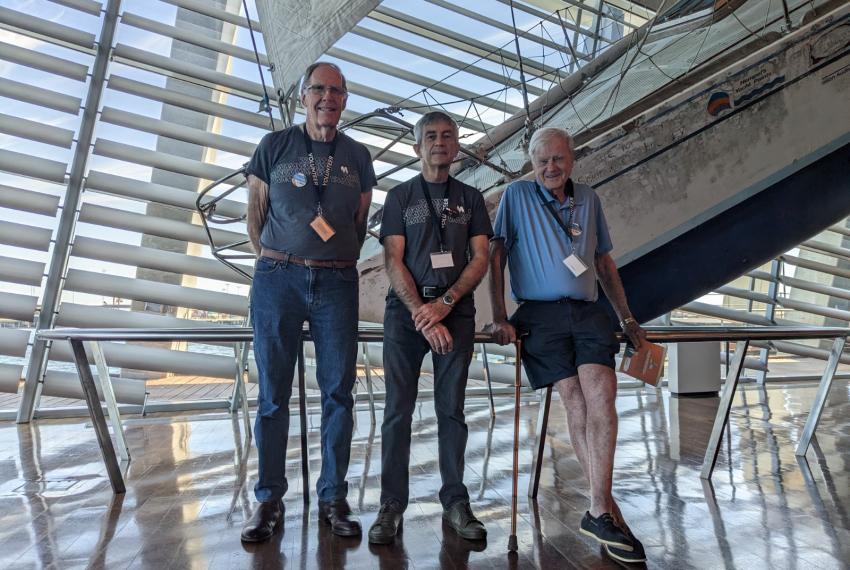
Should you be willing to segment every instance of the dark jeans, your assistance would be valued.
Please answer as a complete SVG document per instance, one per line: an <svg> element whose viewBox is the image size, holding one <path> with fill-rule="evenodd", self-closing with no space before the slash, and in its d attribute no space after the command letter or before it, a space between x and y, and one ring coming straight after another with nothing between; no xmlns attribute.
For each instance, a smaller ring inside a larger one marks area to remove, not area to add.
<svg viewBox="0 0 850 570"><path fill-rule="evenodd" d="M393 498L406 507L409 499L409 471L412 417L418 392L418 384L423 357L430 351L430 346L422 334L416 330L410 312L396 296L390 295L387 300L384 322L384 365L386 388L386 404L382 426L382 447L381 504ZM445 355L432 354L434 373L434 397L438 428L438 456L442 485L439 495L442 504L446 509L459 500L469 501L468 491L463 483L464 459L468 431L464 415L464 403L469 364L472 356L475 312L473 301L471 297L461 300L443 321L454 339L453 351Z"/></svg>
<svg viewBox="0 0 850 570"><path fill-rule="evenodd" d="M330 501L347 497L347 485L345 478L349 464L353 422L353 401L352 392L356 374L358 307L358 273L355 267L345 269L311 268L262 257L256 263L251 299L251 311L254 334L254 350L259 378L258 410L254 430L259 459L258 480L255 486L255 497L261 502L277 500L287 492L285 466L289 423L289 403L303 322L308 321L315 346L317 374L322 406L321 437L322 467L316 491L320 500Z"/></svg>

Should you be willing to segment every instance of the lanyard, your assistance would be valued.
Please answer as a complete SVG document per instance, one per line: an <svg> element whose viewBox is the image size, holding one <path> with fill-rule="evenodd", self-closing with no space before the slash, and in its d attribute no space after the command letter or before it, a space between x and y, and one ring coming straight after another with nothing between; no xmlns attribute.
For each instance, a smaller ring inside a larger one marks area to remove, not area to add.
<svg viewBox="0 0 850 570"><path fill-rule="evenodd" d="M339 138L338 133L334 138L331 144L322 181L320 185L315 159L313 153L312 141L307 133L306 124L303 130L305 145L307 150L310 173L312 181L317 193L317 215L322 217L322 200L323 194L328 186L334 159L337 142Z"/></svg>
<svg viewBox="0 0 850 570"><path fill-rule="evenodd" d="M565 186L565 190L568 196L569 204L569 211L568 220L566 224L550 202L546 200L539 186L539 182L535 182L535 189L541 202L562 229L564 232L572 248L572 237L568 228L571 226L575 211L575 204L573 184L569 179Z"/></svg>
<svg viewBox="0 0 850 570"><path fill-rule="evenodd" d="M431 195L424 177L420 173L419 178L420 185L426 200L433 224L439 220L439 227L437 233L438 240L440 248L440 252L445 252L445 242L446 240L444 235L447 223L448 204L451 194L451 177L448 179L446 191L446 206L443 210L442 215L438 215L434 207Z"/></svg>

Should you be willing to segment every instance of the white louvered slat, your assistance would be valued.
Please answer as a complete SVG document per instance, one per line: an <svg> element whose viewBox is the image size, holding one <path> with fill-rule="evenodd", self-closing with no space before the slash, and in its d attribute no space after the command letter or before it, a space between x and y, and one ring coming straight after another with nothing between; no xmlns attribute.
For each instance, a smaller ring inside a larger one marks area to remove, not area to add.
<svg viewBox="0 0 850 570"><path fill-rule="evenodd" d="M41 251L48 251L52 232L48 229L11 222L0 221L0 243L17 247Z"/></svg>
<svg viewBox="0 0 850 570"><path fill-rule="evenodd" d="M136 279L75 269L70 269L65 284L66 290L82 292L111 297L118 297L147 302L213 311L233 315L246 316L248 312L247 298L237 295L216 292L140 279Z"/></svg>
<svg viewBox="0 0 850 570"><path fill-rule="evenodd" d="M47 144L71 149L74 135L74 131L47 125L43 123L17 117L0 113L0 132L27 139Z"/></svg>
<svg viewBox="0 0 850 570"><path fill-rule="evenodd" d="M60 93L25 83L6 78L0 77L0 96L6 97L75 115L79 114L80 108L82 103L80 98Z"/></svg>
<svg viewBox="0 0 850 570"><path fill-rule="evenodd" d="M143 247L135 246L80 236L75 241L73 256L87 258L181 274L192 275L225 281L234 282L249 283L243 277L216 260L206 259L189 255ZM250 274L253 270L249 265L241 268Z"/></svg>
<svg viewBox="0 0 850 570"><path fill-rule="evenodd" d="M59 197L32 191L4 185L0 185L0 206L11 209L50 216L55 216L59 203Z"/></svg>
<svg viewBox="0 0 850 570"><path fill-rule="evenodd" d="M126 197L169 205L195 211L197 193L154 183L141 181L98 171L90 171L86 183L87 189ZM237 201L224 199L217 203L216 213L236 218L246 214L246 204Z"/></svg>
<svg viewBox="0 0 850 570"><path fill-rule="evenodd" d="M0 171L4 171L30 177L54 182L63 183L65 179L66 168L66 164L61 162L28 155L8 150L0 149Z"/></svg>

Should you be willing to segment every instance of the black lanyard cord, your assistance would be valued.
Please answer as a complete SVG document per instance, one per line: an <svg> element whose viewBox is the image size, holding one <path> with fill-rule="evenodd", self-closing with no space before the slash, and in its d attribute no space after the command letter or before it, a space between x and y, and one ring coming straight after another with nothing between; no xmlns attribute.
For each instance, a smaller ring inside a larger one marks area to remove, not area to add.
<svg viewBox="0 0 850 570"><path fill-rule="evenodd" d="M446 252L445 245L446 239L444 235L447 225L448 205L444 208L441 217L437 212L434 206L432 198L427 183L420 173L419 180L423 194L433 222L438 224L437 233L438 243L439 241L440 252ZM449 202L451 195L452 180L450 176L447 182L445 202Z"/></svg>
<svg viewBox="0 0 850 570"><path fill-rule="evenodd" d="M562 229L564 232L570 245L572 246L572 236L569 229L572 224L575 211L575 201L573 193L573 187L571 181L568 181L566 187L569 203L569 213L566 225L561 217L556 211L550 201L546 200L539 186L539 183L535 182L535 189L541 202Z"/></svg>
<svg viewBox="0 0 850 570"><path fill-rule="evenodd" d="M306 123L303 130L305 145L307 150L310 173L313 185L317 193L317 215L322 216L322 201L324 192L328 187L337 144L339 137L339 133L337 133L330 145L330 148L323 177L320 184L315 159L313 153L312 141L307 132Z"/></svg>

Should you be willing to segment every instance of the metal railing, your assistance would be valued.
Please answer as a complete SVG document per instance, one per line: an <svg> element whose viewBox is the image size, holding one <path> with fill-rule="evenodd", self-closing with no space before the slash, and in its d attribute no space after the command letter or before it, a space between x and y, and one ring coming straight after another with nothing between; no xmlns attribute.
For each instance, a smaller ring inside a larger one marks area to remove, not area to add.
<svg viewBox="0 0 850 570"><path fill-rule="evenodd" d="M749 343L758 340L800 339L834 339L828 362L822 376L817 394L796 451L796 455L804 455L817 427L849 330L835 327L818 328L800 327L649 327L646 334L650 341L663 343L717 341L736 341L735 353L725 381L701 473L701 478L710 479L716 460ZM70 342L88 408L113 488L116 493L124 492L124 483L91 372L84 344L105 341L180 341L248 343L253 339L253 331L248 328L222 328L195 329L58 329L39 331L38 335L41 340L66 340ZM545 393L540 411L538 443L534 451L534 467L529 489L530 496L536 496L551 395L551 386ZM302 433L302 455L306 461L306 402L304 392L305 376L303 342L298 367L299 399ZM110 404L110 382L107 376L98 375L109 412L120 432L120 420L113 396ZM383 329L376 327L360 329L357 341L366 342L382 342ZM493 343L492 335L477 332L474 342ZM246 422L248 413L247 398L242 397L242 411ZM304 460L305 489L309 488L309 474ZM99 368L105 375L107 371L105 363L101 362ZM309 331L305 331L303 341L310 341ZM99 355L102 359L102 352L95 349L92 354Z"/></svg>

